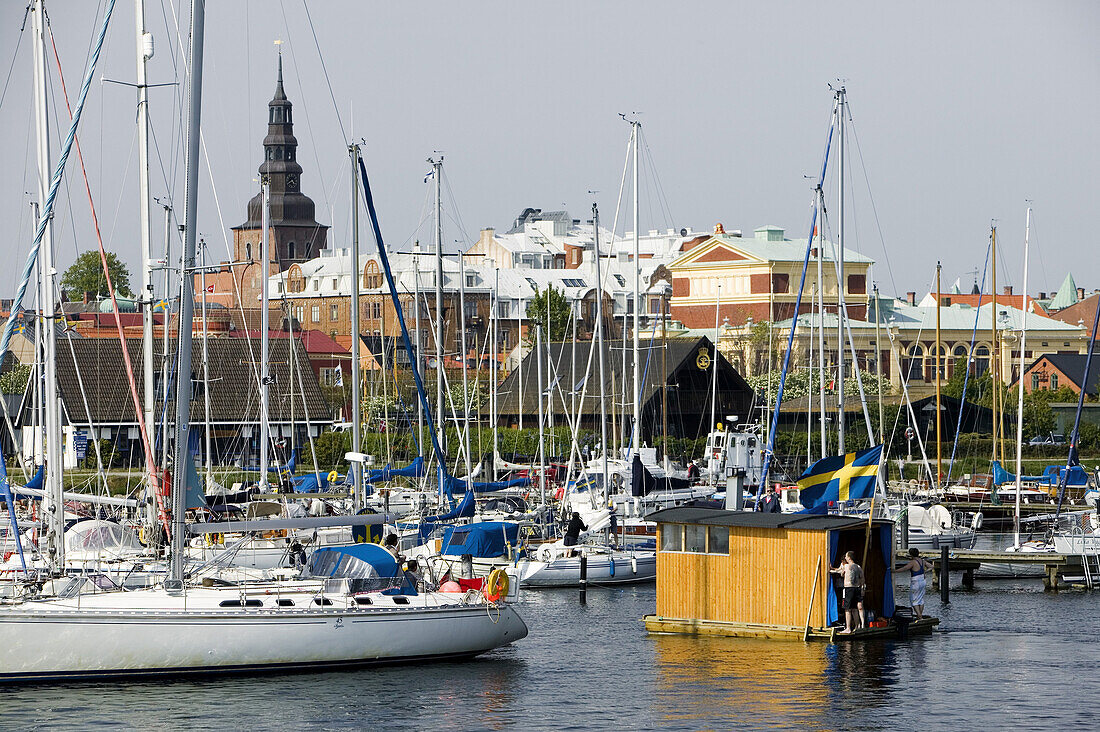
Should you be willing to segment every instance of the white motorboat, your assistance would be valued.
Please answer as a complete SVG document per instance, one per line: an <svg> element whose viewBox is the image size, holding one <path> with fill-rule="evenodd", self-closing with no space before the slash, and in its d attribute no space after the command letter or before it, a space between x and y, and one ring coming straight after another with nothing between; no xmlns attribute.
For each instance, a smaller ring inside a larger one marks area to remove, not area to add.
<svg viewBox="0 0 1100 732"><path fill-rule="evenodd" d="M517 560L514 565L514 572L521 586L525 588L578 587L581 583L581 557L586 559L586 580L591 585L629 584L654 581L656 577L656 551L620 549L602 545L584 544L565 546L562 541L540 546L531 558Z"/></svg>
<svg viewBox="0 0 1100 732"><path fill-rule="evenodd" d="M981 564L975 572L975 576L987 578L1005 578L1042 577L1045 573L1045 567L1040 564L1029 562L1014 563L1010 562L1005 563L1001 562L991 563L987 562ZM1055 553L1055 547L1048 542L1036 540L1029 540L1017 546L1013 545L1005 548L1004 552L1008 554L1021 553L1031 554L1038 553Z"/></svg>
<svg viewBox="0 0 1100 732"><path fill-rule="evenodd" d="M939 503L926 507L919 504L912 503L907 506L908 518L908 546L923 551L938 550L942 547L969 549L974 547L977 536L976 530L978 526L970 526L960 525L950 511Z"/></svg>

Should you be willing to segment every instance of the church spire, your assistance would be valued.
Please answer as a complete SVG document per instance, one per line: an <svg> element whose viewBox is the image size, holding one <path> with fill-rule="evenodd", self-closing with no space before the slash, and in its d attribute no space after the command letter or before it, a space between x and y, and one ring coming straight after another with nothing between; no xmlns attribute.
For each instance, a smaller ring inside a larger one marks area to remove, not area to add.
<svg viewBox="0 0 1100 732"><path fill-rule="evenodd" d="M278 54L278 71L276 91L273 101L286 101L287 99L284 89L283 82L283 71L281 47Z"/></svg>

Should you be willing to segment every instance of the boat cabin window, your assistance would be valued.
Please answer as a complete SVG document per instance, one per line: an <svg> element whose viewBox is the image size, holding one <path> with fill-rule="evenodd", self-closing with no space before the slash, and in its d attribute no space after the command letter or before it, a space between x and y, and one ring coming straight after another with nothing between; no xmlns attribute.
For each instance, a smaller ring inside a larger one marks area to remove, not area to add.
<svg viewBox="0 0 1100 732"><path fill-rule="evenodd" d="M331 600L327 598L322 597L318 597L313 599L313 603L320 606L330 606L333 604Z"/></svg>
<svg viewBox="0 0 1100 732"><path fill-rule="evenodd" d="M355 602L359 605L372 605L373 603L372 599L368 597L356 597Z"/></svg>
<svg viewBox="0 0 1100 732"><path fill-rule="evenodd" d="M673 551L678 552L683 550L683 526L679 524L662 524L660 528L661 542L660 550L665 551Z"/></svg>
<svg viewBox="0 0 1100 732"><path fill-rule="evenodd" d="M285 598L280 598L276 600L276 605L280 607L291 607L295 604L293 600Z"/></svg>
<svg viewBox="0 0 1100 732"><path fill-rule="evenodd" d="M409 598L402 596L395 596L391 599L393 599L394 604L403 605L409 605Z"/></svg>
<svg viewBox="0 0 1100 732"><path fill-rule="evenodd" d="M219 607L263 607L263 601L256 599L248 599L241 601L243 600L224 600L219 603Z"/></svg>
<svg viewBox="0 0 1100 732"><path fill-rule="evenodd" d="M713 526L708 528L708 536L707 553L716 554L729 554L729 528L722 526Z"/></svg>
<svg viewBox="0 0 1100 732"><path fill-rule="evenodd" d="M699 525L686 525L684 533L684 551L695 553L704 553L706 549L706 545L707 527Z"/></svg>

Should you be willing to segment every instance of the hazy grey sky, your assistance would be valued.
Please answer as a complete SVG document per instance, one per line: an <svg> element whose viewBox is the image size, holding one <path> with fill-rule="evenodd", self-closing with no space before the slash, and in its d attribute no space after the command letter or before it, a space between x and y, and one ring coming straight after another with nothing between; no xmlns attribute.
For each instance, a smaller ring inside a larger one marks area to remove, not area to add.
<svg viewBox="0 0 1100 732"><path fill-rule="evenodd" d="M795 239L806 234L811 176L820 165L834 79L844 78L885 247L879 237L859 157L852 157L850 245L876 259L875 279L885 293L928 290L937 257L944 262L944 286L982 266L991 218L999 221L1000 281L1020 283L1026 199L1034 205L1031 292L1055 289L1071 268L1080 286L1100 286L1093 185L1100 165L1095 133L1100 110L1100 6L1092 2L695 2L417 3L309 2L319 53L302 0L239 0L208 4L203 129L212 170L203 172L200 230L217 258L225 258L226 228L243 222L246 201L254 192L276 62L275 39L283 39L287 94L294 103L304 191L318 203L318 220L334 226L330 239L344 245L348 232L348 169L345 136L362 139L386 241L396 248L418 235L426 241L427 157L442 150L455 207L448 202L448 241L475 237L481 227L507 228L522 207L566 208L577 218L587 218L595 189L605 222L612 219L629 130L618 114L638 112L653 165L643 167L642 229L783 226ZM107 247L123 255L136 275L138 259L134 91L95 82L79 133ZM12 293L32 235L27 202L34 170L30 32L20 35L22 2L0 3L0 74L15 62L0 113L5 174L0 179L0 210L8 262L0 292ZM154 195L173 197L183 213L180 97L169 87L152 90ZM74 100L103 2L47 0L69 91ZM150 83L184 80L173 12L186 35L186 0L147 0L147 26L156 38ZM75 154L58 210L60 267L95 244ZM118 0L98 76L134 80L133 3ZM320 59L324 60L345 132L339 125ZM154 232L159 245L163 223L155 210ZM223 218L211 194L211 175Z"/></svg>

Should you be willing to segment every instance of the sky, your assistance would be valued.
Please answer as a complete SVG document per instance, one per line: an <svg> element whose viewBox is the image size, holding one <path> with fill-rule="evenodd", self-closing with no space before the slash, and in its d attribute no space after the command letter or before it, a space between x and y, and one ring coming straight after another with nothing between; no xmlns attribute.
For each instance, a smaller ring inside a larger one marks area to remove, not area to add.
<svg viewBox="0 0 1100 732"><path fill-rule="evenodd" d="M968 288L985 265L990 224L998 224L998 282L1022 286L1025 208L1033 206L1028 291L1055 291L1069 270L1082 288L1100 287L1100 257L1095 256L1093 177L1100 168L1095 119L1100 118L1100 4L1089 2L725 2L383 3L294 0L239 0L208 4L202 126L206 155L200 176L199 229L214 259L226 259L231 226L244 222L246 201L255 193L279 48L284 55L286 93L294 104L303 191L313 198L335 246L349 243L350 177L347 142L361 140L386 244L400 251L416 238L430 242L429 156L445 157L445 239L450 249L474 241L484 226L505 231L523 208L562 209L585 221L595 201L607 226L614 220L630 130L622 114L642 122L641 229L745 230L776 224L795 239L806 238L814 178L821 164L836 85L845 85L851 116L847 139L846 245L876 259L872 277L883 293L928 292L940 259L945 290L957 279ZM100 79L135 79L134 3L118 0L78 134L105 244L128 263L136 281L139 264L135 90ZM33 237L29 205L35 185L31 39L20 1L0 3L0 131L3 135L0 217L8 266L0 274L0 295L11 296ZM187 0L146 0L146 22L157 47L148 69L151 88L152 195L183 210L182 116ZM105 1L46 0L69 97L74 103ZM97 243L75 153L55 215L58 270ZM55 160L69 122L49 50ZM837 147L826 192L830 235L838 228ZM154 246L162 248L164 214L154 203ZM619 233L630 229L629 191L619 210Z"/></svg>

